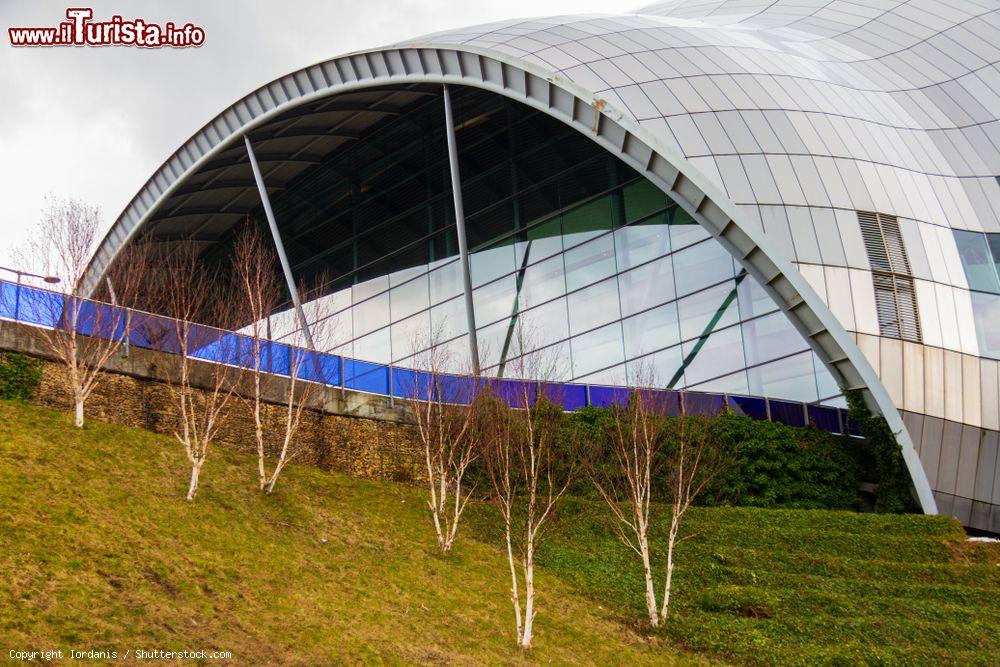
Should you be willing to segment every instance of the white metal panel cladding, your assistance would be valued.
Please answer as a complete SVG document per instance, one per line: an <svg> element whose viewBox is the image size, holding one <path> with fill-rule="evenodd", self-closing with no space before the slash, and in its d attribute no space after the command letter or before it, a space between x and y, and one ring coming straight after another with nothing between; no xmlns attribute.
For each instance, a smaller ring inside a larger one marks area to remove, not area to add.
<svg viewBox="0 0 1000 667"><path fill-rule="evenodd" d="M926 510L935 507L897 407L847 331L878 334L872 275L855 210L896 216L915 282L914 297L924 339L903 356L902 400L937 418L957 418L976 428L997 424L996 375L981 373L978 383L954 375L955 364L907 364L904 359L942 359L942 352L977 356L969 309L955 306L955 293L968 294L950 228L1000 232L1000 66L1000 12L993 0L864 0L865 12L846 0L804 3L793 0L674 0L623 16L570 16L498 23L428 36L405 45L352 54L292 73L248 95L218 116L172 156L129 205L95 255L88 278L93 285L117 251L189 175L232 145L241 135L292 108L323 97L390 83L437 82L477 86L517 99L566 122L622 158L675 198L766 286L846 387L866 387L901 439ZM827 285L818 296L795 268L796 263L823 264ZM958 461L962 443L940 440L926 446ZM976 406L962 410L944 396L946 382ZM895 360L889 374L898 405L900 380ZM850 274L850 281L830 285L829 276ZM922 441L939 431L924 429Z"/></svg>

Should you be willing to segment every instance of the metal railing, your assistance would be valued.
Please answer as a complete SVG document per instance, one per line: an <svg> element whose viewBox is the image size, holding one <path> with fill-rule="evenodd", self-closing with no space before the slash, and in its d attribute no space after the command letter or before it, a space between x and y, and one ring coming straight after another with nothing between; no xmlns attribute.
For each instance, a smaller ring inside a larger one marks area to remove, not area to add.
<svg viewBox="0 0 1000 667"><path fill-rule="evenodd" d="M262 373L287 378L296 368L296 378L334 388L364 393L391 399L431 395L414 389L433 387L434 399L460 404L475 394L476 384L485 381L469 376L431 373L310 350L268 340L261 341L260 362ZM113 316L126 309L99 301L83 300L75 319L62 316L68 300L66 295L41 288L0 280L0 319L39 327L56 328L69 319L75 320L78 333L91 336L117 336L131 347L175 353L156 333L177 331L176 320L137 310L128 311L129 317ZM694 391L651 389L668 414L689 414L712 415L728 409L751 418L800 427L811 425L828 432L860 436L857 427L849 421L846 410L829 406L751 396ZM490 378L488 382L497 395L514 407L521 405L525 397L546 396L570 412L589 407L605 407L626 402L631 394L627 387L561 382L546 382L507 378ZM204 325L192 324L188 336L190 356L201 361L252 368L248 355L253 339L249 336Z"/></svg>

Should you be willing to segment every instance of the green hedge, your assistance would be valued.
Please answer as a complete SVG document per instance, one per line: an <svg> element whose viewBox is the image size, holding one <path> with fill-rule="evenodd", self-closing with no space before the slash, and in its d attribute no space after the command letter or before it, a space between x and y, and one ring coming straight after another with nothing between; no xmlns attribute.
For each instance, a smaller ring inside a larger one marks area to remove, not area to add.
<svg viewBox="0 0 1000 667"><path fill-rule="evenodd" d="M721 447L733 452L735 464L727 473L717 478L702 498L702 505L731 504L757 507L811 509L857 509L859 503L858 488L863 472L862 460L866 455L863 445L856 439L830 434L811 427L796 428L777 423L755 420L732 412L715 418L715 434Z"/></svg>
<svg viewBox="0 0 1000 667"><path fill-rule="evenodd" d="M712 483L703 493L700 504L709 505L725 504L771 508L834 509L859 509L858 487L871 449L858 439L835 435L812 428L796 428L777 423L756 420L732 412L715 417L699 418L700 427L710 427L719 446L733 453L734 465ZM589 454L598 476L614 473L614 465L607 453L599 454L611 417L610 410L602 408L585 408L569 415L564 425L564 437L581 447L594 449ZM588 480L579 480L572 491L581 497L595 497ZM665 484L656 484L654 488L665 489Z"/></svg>
<svg viewBox="0 0 1000 667"><path fill-rule="evenodd" d="M28 400L32 397L40 382L42 362L19 353L7 352L0 352L0 399L11 400Z"/></svg>
<svg viewBox="0 0 1000 667"><path fill-rule="evenodd" d="M876 508L878 512L892 513L919 512L920 508L913 491L913 485L900 448L895 436L884 417L871 413L860 394L855 391L847 393L849 408L849 417L858 427L864 437L869 456L873 463L879 482L876 498Z"/></svg>

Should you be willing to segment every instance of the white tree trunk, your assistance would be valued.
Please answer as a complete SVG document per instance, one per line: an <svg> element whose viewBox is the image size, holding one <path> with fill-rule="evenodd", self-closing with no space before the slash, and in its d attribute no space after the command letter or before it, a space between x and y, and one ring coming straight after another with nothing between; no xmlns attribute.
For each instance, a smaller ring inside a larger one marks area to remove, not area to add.
<svg viewBox="0 0 1000 667"><path fill-rule="evenodd" d="M84 425L84 401L78 397L75 401L75 426L78 428L82 428Z"/></svg>
<svg viewBox="0 0 1000 667"><path fill-rule="evenodd" d="M519 601L517 576L510 533L510 529L508 526L506 536L508 561L511 577L511 598L514 609L518 644L520 645L523 635L523 630L520 603Z"/></svg>
<svg viewBox="0 0 1000 667"><path fill-rule="evenodd" d="M660 615L661 621L665 624L669 610L672 580L672 575L674 567L674 551L677 534L677 524L678 520L675 512L675 517L672 521L672 523L668 538L667 568L663 602Z"/></svg>
<svg viewBox="0 0 1000 667"><path fill-rule="evenodd" d="M652 627L659 627L659 618L657 608L657 604L651 565L648 541L644 535L639 543L643 562L646 591L647 613Z"/></svg>
<svg viewBox="0 0 1000 667"><path fill-rule="evenodd" d="M534 611L533 553L533 546L529 543L525 566L525 599L526 597L523 632L521 633L520 644L521 649L527 649L531 646Z"/></svg>
<svg viewBox="0 0 1000 667"><path fill-rule="evenodd" d="M191 478L190 477L189 489L186 498L189 501L193 501L197 493L200 473L203 464L203 460L201 460L192 463Z"/></svg>
<svg viewBox="0 0 1000 667"><path fill-rule="evenodd" d="M272 475L264 487L264 491L266 495L270 495L273 491L276 485L278 477L284 466L284 461L279 461L276 466Z"/></svg>

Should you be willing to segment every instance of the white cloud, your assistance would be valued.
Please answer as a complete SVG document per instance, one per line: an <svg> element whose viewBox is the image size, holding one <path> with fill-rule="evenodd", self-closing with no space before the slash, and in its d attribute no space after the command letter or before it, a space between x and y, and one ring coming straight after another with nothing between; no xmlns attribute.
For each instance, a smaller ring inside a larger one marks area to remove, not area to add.
<svg viewBox="0 0 1000 667"><path fill-rule="evenodd" d="M230 2L125 0L91 2L96 20L117 14L158 22L192 22L205 28L206 44L198 49L78 48L12 48L5 36L7 26L53 26L63 18L67 4L41 0L4 0L0 7L0 26L4 31L0 53L0 263L9 259L9 249L21 241L36 221L46 193L78 197L101 207L108 226L150 175L184 141L223 108L260 85L293 70L342 53L378 46L441 30L517 17L574 13L628 11L634 6L611 0L511 0L503 4L446 0L369 0L365 2L311 0Z"/></svg>

